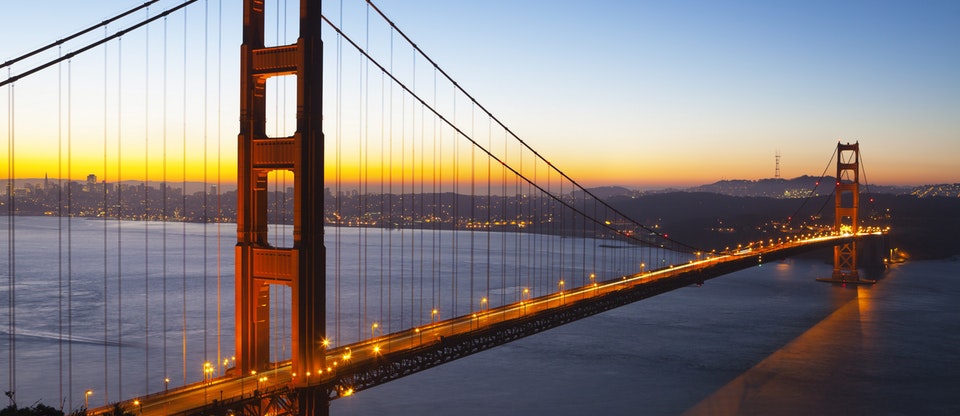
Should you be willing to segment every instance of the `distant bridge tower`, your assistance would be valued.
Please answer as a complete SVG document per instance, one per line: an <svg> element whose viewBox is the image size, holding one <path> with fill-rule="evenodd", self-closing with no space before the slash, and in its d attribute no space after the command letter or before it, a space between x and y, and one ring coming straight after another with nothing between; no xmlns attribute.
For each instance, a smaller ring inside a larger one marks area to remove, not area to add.
<svg viewBox="0 0 960 416"><path fill-rule="evenodd" d="M271 47L264 47L264 0L243 0L243 39L241 48L240 127L238 142L238 196L236 262L236 365L240 376L267 369L270 363L270 284L291 287L292 373L302 374L325 367L325 249L323 244L323 136L321 128L322 76L321 0L300 0L299 37L296 44ZM273 171L288 171L294 174L294 190L293 247L277 249L267 242L267 175ZM297 81L297 129L292 137L268 137L266 133L266 82L269 77L295 74ZM306 387L305 377L295 378L293 387L300 388L299 410L301 414L326 413L327 401Z"/></svg>
<svg viewBox="0 0 960 416"><path fill-rule="evenodd" d="M845 234L856 235L859 231L859 220L858 216L859 206L859 142L852 144L844 144L838 143L837 152L837 167L835 197L835 215L834 232ZM857 267L857 241L851 241L834 247L834 268L831 279L816 279L822 281L844 283L876 283L872 280L860 279Z"/></svg>

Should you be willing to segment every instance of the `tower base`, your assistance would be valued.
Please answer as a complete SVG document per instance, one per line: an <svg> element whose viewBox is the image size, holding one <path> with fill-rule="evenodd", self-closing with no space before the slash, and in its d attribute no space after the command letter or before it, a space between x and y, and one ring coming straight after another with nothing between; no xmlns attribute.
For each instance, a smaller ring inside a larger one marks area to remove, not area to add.
<svg viewBox="0 0 960 416"><path fill-rule="evenodd" d="M861 279L858 277L851 277L849 276L845 277L841 277L821 278L816 278L816 281L832 283L849 284L875 284L877 280Z"/></svg>

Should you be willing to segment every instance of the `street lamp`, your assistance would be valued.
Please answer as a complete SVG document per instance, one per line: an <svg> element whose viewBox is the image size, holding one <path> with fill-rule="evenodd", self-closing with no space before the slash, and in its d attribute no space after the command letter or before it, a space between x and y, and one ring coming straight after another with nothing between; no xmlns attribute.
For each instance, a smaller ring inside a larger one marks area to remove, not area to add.
<svg viewBox="0 0 960 416"><path fill-rule="evenodd" d="M235 356L230 356L232 357L228 359L226 357L223 362L223 374L221 375L226 375L226 374L230 361L233 361L235 366Z"/></svg>
<svg viewBox="0 0 960 416"><path fill-rule="evenodd" d="M203 366L204 380L202 381L206 382L212 379L213 369L212 365L209 361L205 361Z"/></svg>
<svg viewBox="0 0 960 416"><path fill-rule="evenodd" d="M142 414L142 403L138 400L140 399L135 399L133 402L134 405L137 406L139 415L140 414Z"/></svg>
<svg viewBox="0 0 960 416"><path fill-rule="evenodd" d="M565 283L562 279L558 282L558 286L560 295L561 305L563 302L564 295L563 292L563 288Z"/></svg>
<svg viewBox="0 0 960 416"><path fill-rule="evenodd" d="M377 328L379 328L379 323L377 322L373 322L371 326L371 338L375 338L376 337L375 333Z"/></svg>
<svg viewBox="0 0 960 416"><path fill-rule="evenodd" d="M523 307L523 313L525 316L526 308L526 300L529 300L530 295L530 291L528 287L524 287L521 293L521 303Z"/></svg>
<svg viewBox="0 0 960 416"><path fill-rule="evenodd" d="M89 398L93 393L93 391L89 389L85 391L84 398L84 410L88 409L89 407L89 401L88 403Z"/></svg>
<svg viewBox="0 0 960 416"><path fill-rule="evenodd" d="M165 387L164 391L166 392L168 391L168 387L170 380L169 378L164 378L164 383Z"/></svg>
<svg viewBox="0 0 960 416"><path fill-rule="evenodd" d="M482 297L480 300L480 304L481 312L486 310L486 305L488 304L488 300L487 297Z"/></svg>
<svg viewBox="0 0 960 416"><path fill-rule="evenodd" d="M432 322L437 322L439 318L439 313L438 309L434 308L431 312L431 316Z"/></svg>

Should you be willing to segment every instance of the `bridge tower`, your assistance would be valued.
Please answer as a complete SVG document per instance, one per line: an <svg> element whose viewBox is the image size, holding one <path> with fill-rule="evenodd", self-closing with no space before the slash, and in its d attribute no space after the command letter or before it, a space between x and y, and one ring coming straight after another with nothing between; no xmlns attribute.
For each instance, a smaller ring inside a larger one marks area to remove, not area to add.
<svg viewBox="0 0 960 416"><path fill-rule="evenodd" d="M835 213L834 232L844 234L856 235L859 231L859 155L859 142L851 144L838 143L837 152L837 167L835 197ZM857 267L857 241L850 241L834 247L834 269L831 278L816 279L822 281L844 283L876 283L872 280L860 279Z"/></svg>
<svg viewBox="0 0 960 416"><path fill-rule="evenodd" d="M301 374L325 367L325 249L323 241L323 136L321 128L322 76L321 0L300 0L299 38L294 45L264 47L264 0L244 0L240 92L240 131L238 139L238 196L236 262L236 365L240 376L267 369L270 363L270 284L291 287L292 373ZM267 240L267 175L274 171L288 171L294 174L293 246L289 248L272 247ZM295 75L297 82L296 131L292 137L268 137L266 133L266 80L281 75ZM294 386L299 388L301 414L326 413L327 401L318 393L308 396L305 377L294 377Z"/></svg>

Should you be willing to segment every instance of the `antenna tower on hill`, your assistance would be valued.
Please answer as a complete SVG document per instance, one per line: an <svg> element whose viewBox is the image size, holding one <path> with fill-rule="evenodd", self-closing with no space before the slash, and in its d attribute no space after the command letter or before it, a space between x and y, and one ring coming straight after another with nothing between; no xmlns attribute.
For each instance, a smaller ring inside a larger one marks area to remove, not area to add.
<svg viewBox="0 0 960 416"><path fill-rule="evenodd" d="M777 150L775 154L775 173L774 177L775 179L779 179L781 177L780 172L780 159L781 155L779 150Z"/></svg>

